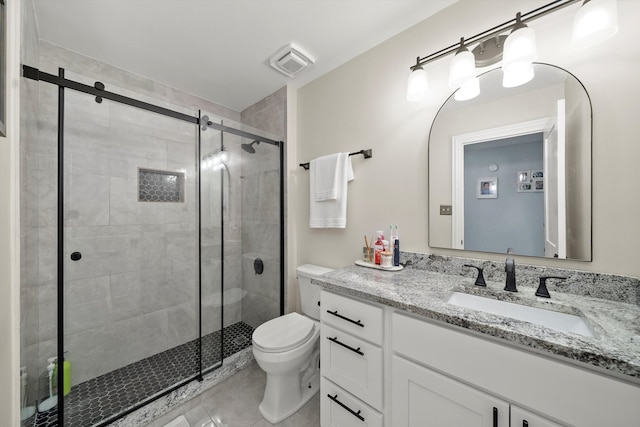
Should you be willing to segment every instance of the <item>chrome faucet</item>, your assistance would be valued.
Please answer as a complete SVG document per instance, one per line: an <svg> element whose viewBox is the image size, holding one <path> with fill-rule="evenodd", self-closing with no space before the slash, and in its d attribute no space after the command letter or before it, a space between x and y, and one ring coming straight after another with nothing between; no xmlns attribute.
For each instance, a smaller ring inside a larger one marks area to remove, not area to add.
<svg viewBox="0 0 640 427"><path fill-rule="evenodd" d="M504 290L511 292L517 292L516 282L515 263L514 259L510 258L507 258L505 263L506 281Z"/></svg>

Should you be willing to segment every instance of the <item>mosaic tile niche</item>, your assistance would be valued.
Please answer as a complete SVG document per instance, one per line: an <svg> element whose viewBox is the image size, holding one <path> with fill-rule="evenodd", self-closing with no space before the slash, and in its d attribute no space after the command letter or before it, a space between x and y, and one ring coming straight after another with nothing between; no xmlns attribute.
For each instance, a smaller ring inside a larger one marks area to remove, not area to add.
<svg viewBox="0 0 640 427"><path fill-rule="evenodd" d="M144 202L184 202L184 173L180 172L163 171L139 168L138 173L138 185L139 201Z"/></svg>

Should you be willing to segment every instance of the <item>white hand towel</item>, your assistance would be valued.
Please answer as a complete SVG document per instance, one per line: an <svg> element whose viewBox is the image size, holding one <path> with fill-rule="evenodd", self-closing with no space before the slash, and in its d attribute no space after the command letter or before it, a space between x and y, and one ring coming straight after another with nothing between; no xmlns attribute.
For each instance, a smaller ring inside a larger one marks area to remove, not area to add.
<svg viewBox="0 0 640 427"><path fill-rule="evenodd" d="M337 153L313 159L310 163L310 174L315 174L315 188L312 188L313 193L317 202L328 200L333 200L337 199L338 189L338 176L339 169L338 165L340 158L340 153Z"/></svg>
<svg viewBox="0 0 640 427"><path fill-rule="evenodd" d="M339 157L337 167L337 196L335 200L325 200L317 203L313 194L316 187L316 175L313 170L314 162L310 162L310 215L309 226L312 228L346 228L347 198L347 183L354 179L353 170L349 153L339 153Z"/></svg>

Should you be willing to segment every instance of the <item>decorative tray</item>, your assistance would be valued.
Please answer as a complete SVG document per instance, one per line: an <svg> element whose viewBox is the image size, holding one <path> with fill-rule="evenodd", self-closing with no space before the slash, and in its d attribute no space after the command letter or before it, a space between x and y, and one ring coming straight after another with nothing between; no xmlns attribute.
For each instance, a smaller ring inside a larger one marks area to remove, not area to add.
<svg viewBox="0 0 640 427"><path fill-rule="evenodd" d="M359 266L365 267L382 270L385 271L399 271L403 269L404 268L402 265L398 266L387 267L383 267L379 265L361 260L357 260L356 259L355 264Z"/></svg>

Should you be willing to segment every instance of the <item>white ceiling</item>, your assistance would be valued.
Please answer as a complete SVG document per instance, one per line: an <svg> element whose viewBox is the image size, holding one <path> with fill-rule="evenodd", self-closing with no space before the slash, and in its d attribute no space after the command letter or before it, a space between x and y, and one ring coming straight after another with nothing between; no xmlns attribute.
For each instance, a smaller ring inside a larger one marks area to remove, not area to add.
<svg viewBox="0 0 640 427"><path fill-rule="evenodd" d="M34 0L41 39L210 100L239 112L289 83L299 88L398 33L414 25L456 1L451 0ZM269 66L269 57L292 41L315 57L317 64L292 79L281 74Z"/></svg>

